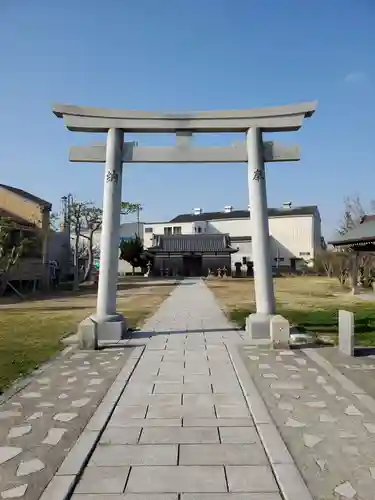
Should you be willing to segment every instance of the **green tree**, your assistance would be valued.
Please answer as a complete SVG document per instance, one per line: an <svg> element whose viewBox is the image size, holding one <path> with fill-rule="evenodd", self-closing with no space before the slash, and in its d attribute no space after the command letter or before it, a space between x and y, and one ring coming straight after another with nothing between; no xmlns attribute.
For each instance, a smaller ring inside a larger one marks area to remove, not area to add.
<svg viewBox="0 0 375 500"><path fill-rule="evenodd" d="M121 215L125 215L134 214L134 212L137 216L137 233L139 237L140 229L140 213L143 209L142 205L140 203L122 202L121 203Z"/></svg>
<svg viewBox="0 0 375 500"><path fill-rule="evenodd" d="M142 241L137 234L135 237L129 240L122 240L120 244L120 259L129 262L133 268L138 267L144 268L146 261L144 254L144 250Z"/></svg>
<svg viewBox="0 0 375 500"><path fill-rule="evenodd" d="M140 203L125 202L121 202L121 215L127 215L131 214L138 213L142 210L142 207Z"/></svg>

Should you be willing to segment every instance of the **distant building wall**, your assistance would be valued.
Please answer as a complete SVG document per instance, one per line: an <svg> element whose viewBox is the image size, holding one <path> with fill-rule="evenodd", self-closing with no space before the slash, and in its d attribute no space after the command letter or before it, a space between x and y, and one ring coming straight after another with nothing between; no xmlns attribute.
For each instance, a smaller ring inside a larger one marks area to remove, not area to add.
<svg viewBox="0 0 375 500"><path fill-rule="evenodd" d="M288 215L285 209L283 216L269 216L269 222L271 261L272 266L288 267L293 266L293 261L311 262L321 247L321 220L318 212L305 215ZM230 235L232 248L239 250L231 256L231 267L233 271L237 262L241 262L243 269L247 269L245 262L252 261L252 227L250 218L219 219L195 222L157 222L144 224L144 248L150 248L153 244L153 235L162 235L166 233L173 234L193 234L197 232L197 228L201 228L200 232L208 234L218 233Z"/></svg>

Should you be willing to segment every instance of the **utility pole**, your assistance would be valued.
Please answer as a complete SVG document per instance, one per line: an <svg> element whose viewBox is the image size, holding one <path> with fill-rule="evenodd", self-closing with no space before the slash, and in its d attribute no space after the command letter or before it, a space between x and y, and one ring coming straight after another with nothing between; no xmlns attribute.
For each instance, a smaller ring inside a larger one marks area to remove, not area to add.
<svg viewBox="0 0 375 500"><path fill-rule="evenodd" d="M140 212L143 208L141 204L138 203L136 209L137 207L137 212L136 210L137 216L137 234L140 239Z"/></svg>
<svg viewBox="0 0 375 500"><path fill-rule="evenodd" d="M66 263L69 267L72 265L71 237L71 208L73 204L73 196L70 192L69 194L61 198L62 204L62 212L61 217L62 219L61 230L67 234L68 248L68 253ZM73 259L73 265L76 265L75 259L77 258L74 254Z"/></svg>

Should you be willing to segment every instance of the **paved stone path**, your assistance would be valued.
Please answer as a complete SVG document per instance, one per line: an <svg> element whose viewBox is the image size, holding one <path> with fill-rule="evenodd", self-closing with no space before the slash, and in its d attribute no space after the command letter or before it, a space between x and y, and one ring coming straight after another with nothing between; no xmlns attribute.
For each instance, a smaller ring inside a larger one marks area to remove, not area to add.
<svg viewBox="0 0 375 500"><path fill-rule="evenodd" d="M202 281L187 280L181 283L144 328L146 337L153 332L145 350L103 433L73 494L73 500L129 499L148 500L214 500L281 500L279 489L240 386L225 343L243 343L242 332L235 331L217 305L213 296Z"/></svg>
<svg viewBox="0 0 375 500"><path fill-rule="evenodd" d="M0 498L19 498L27 500L35 500L39 498L79 436L131 353L132 349L106 349L99 352L76 352L69 350L37 371L25 386L8 398L2 396L3 402L0 406Z"/></svg>
<svg viewBox="0 0 375 500"><path fill-rule="evenodd" d="M281 434L304 478L309 489L315 498L327 500L340 499L350 499L375 500L375 400L360 387L320 356L319 350L291 351L280 352L248 348L243 349L247 367ZM373 365L361 363L353 358L353 366L357 366L358 370L373 369Z"/></svg>
<svg viewBox="0 0 375 500"><path fill-rule="evenodd" d="M319 355L319 350L293 351L274 351L247 346L243 331L234 330L203 281L185 280L172 293L155 314L126 345L136 347L75 444L41 496L41 500L217 500L341 500L375 500L375 400ZM25 445L19 452L16 440L27 439L30 412L16 409L18 401L10 401L6 411L22 413L21 420L13 424L14 413L3 415L11 445L0 448L0 482L10 473L7 488L0 489L1 498L33 499L41 472L39 451ZM64 408L50 408L53 426L40 443L40 449L49 444L52 458L54 444L59 438L57 431L69 425L67 415L75 414L85 396L74 396ZM69 363L58 376L73 379L57 391L60 395L83 367L88 355L96 359L96 370L109 369L116 354L109 349L100 353L77 353L74 358L78 364L75 373L67 374ZM29 402L35 398L29 394L44 392L32 386L24 390ZM89 391L96 376L90 371L89 376L84 391ZM53 422L55 413L63 415L58 425ZM42 378L34 384L53 386ZM99 403L91 400L91 407Z"/></svg>

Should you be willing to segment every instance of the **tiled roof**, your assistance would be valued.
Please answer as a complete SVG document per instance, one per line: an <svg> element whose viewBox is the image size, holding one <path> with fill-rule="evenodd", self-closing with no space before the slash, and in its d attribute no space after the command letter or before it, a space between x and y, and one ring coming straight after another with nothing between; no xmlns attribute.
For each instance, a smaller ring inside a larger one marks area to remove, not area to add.
<svg viewBox="0 0 375 500"><path fill-rule="evenodd" d="M358 242L370 242L375 241L375 219L364 220L361 224L349 231L343 235L338 235L334 241L329 241L328 243L335 246L342 246L347 245L354 244Z"/></svg>
<svg viewBox="0 0 375 500"><path fill-rule="evenodd" d="M154 246L147 250L151 252L186 253L225 252L225 253L237 251L230 247L230 240L228 235L218 234L209 235L207 234L198 234L196 235L179 235L169 236L155 235Z"/></svg>
<svg viewBox="0 0 375 500"><path fill-rule="evenodd" d="M0 184L0 188L3 188L16 194L23 198L33 202L41 206L46 208L51 209L52 207L51 203L50 203L45 200L33 195L30 193L19 188L17 188L3 184Z"/></svg>
<svg viewBox="0 0 375 500"><path fill-rule="evenodd" d="M230 212L206 212L196 215L191 213L181 214L177 216L170 221L172 223L179 223L201 221L219 220L228 219L248 219L251 213L247 210L233 210ZM301 206L303 207L280 208L268 208L268 217L274 217L298 216L309 215L313 215L318 213L318 206Z"/></svg>

